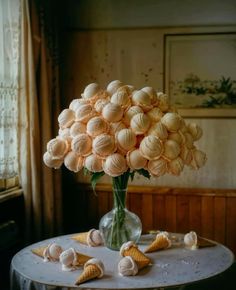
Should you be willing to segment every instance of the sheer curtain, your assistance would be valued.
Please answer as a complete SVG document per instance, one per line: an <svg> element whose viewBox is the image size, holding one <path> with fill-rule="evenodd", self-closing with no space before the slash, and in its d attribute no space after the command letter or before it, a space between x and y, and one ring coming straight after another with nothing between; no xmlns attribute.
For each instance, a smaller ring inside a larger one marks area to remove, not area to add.
<svg viewBox="0 0 236 290"><path fill-rule="evenodd" d="M18 174L17 145L17 128L18 108L17 108L19 88L19 62L20 18L20 0L14 0L8 1L4 0L0 0L0 178L4 179L12 177Z"/></svg>

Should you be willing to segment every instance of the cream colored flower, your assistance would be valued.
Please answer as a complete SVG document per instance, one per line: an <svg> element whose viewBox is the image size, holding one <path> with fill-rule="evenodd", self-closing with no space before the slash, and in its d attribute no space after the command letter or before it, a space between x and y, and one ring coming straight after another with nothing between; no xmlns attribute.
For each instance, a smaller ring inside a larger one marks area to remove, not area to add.
<svg viewBox="0 0 236 290"><path fill-rule="evenodd" d="M95 102L94 106L94 110L95 109L97 113L102 113L102 111L105 106L105 105L109 103L109 99L99 99Z"/></svg>
<svg viewBox="0 0 236 290"><path fill-rule="evenodd" d="M152 175L156 177L162 176L163 175L167 173L168 169L168 165L167 161L163 158L160 158L156 160L150 160L148 163L148 170L150 173Z"/></svg>
<svg viewBox="0 0 236 290"><path fill-rule="evenodd" d="M87 124L87 132L90 136L95 137L103 133L107 133L109 129L109 125L102 117L98 116L90 119Z"/></svg>
<svg viewBox="0 0 236 290"><path fill-rule="evenodd" d="M167 139L168 135L168 133L166 127L160 122L156 122L158 123L153 123L153 124L150 128L147 133L147 135L153 135L158 137L162 140L163 140Z"/></svg>
<svg viewBox="0 0 236 290"><path fill-rule="evenodd" d="M99 94L102 90L100 86L98 86L100 85L96 83L92 83L86 86L82 95L82 98L90 100L95 100L93 99L97 98L98 92Z"/></svg>
<svg viewBox="0 0 236 290"><path fill-rule="evenodd" d="M136 136L132 130L130 129L123 129L119 131L116 136L116 140L119 148L122 150L126 151L126 152L130 150L135 147L136 141Z"/></svg>
<svg viewBox="0 0 236 290"><path fill-rule="evenodd" d="M46 166L50 167L48 168L53 168L57 169L60 168L63 163L63 159L55 159L51 156L49 152L45 152L43 156L43 160Z"/></svg>
<svg viewBox="0 0 236 290"><path fill-rule="evenodd" d="M85 133L83 133L78 135L74 138L73 139L71 143L71 147L73 151L75 151L78 155L82 156L86 156L90 154L91 154L92 148L92 141L90 137Z"/></svg>
<svg viewBox="0 0 236 290"><path fill-rule="evenodd" d="M69 150L69 146L67 141L59 137L58 137L51 140L47 143L47 150L52 157L52 158L56 159L60 159L63 158L68 151Z"/></svg>
<svg viewBox="0 0 236 290"><path fill-rule="evenodd" d="M194 169L198 169L203 166L204 166L207 160L206 154L200 150L196 149L195 149L193 150L192 151L192 160L190 164L190 166Z"/></svg>
<svg viewBox="0 0 236 290"><path fill-rule="evenodd" d="M171 174L176 175L180 175L180 174L182 171L184 167L184 163L183 160L179 157L175 158L177 159L171 160L168 164L168 169Z"/></svg>
<svg viewBox="0 0 236 290"><path fill-rule="evenodd" d="M168 130L168 131L173 132L178 131L181 125L181 116L176 113L171 113L167 112L161 119L161 121L165 126Z"/></svg>
<svg viewBox="0 0 236 290"><path fill-rule="evenodd" d="M106 134L101 134L94 138L92 146L93 150L93 153L98 155L102 157L105 157L115 152L116 149L115 140L113 136Z"/></svg>
<svg viewBox="0 0 236 290"><path fill-rule="evenodd" d="M120 105L112 103L109 103L105 105L102 111L102 114L103 118L109 122L117 122L121 120L123 116L123 110Z"/></svg>
<svg viewBox="0 0 236 290"><path fill-rule="evenodd" d="M146 167L147 163L147 159L142 156L139 149L135 149L128 152L127 151L126 157L127 163L129 168L133 170L136 170L141 169Z"/></svg>
<svg viewBox="0 0 236 290"><path fill-rule="evenodd" d="M116 104L120 105L124 110L130 106L131 106L131 100L128 93L126 88L124 87L120 87L111 97L110 102Z"/></svg>
<svg viewBox="0 0 236 290"><path fill-rule="evenodd" d="M140 149L141 155L149 160L153 160L158 159L161 155L163 151L163 146L161 140L157 137L153 135L149 135L149 136L144 137L140 144Z"/></svg>
<svg viewBox="0 0 236 290"><path fill-rule="evenodd" d="M85 124L81 122L74 122L74 123L70 128L70 134L72 137L76 137L77 135L82 133L86 133L86 124Z"/></svg>
<svg viewBox="0 0 236 290"><path fill-rule="evenodd" d="M112 95L121 87L125 85L120 81L118 80L115 80L113 81L108 84L107 89L106 89L109 94Z"/></svg>
<svg viewBox="0 0 236 290"><path fill-rule="evenodd" d="M158 92L157 95L159 101L158 106L162 112L167 112L169 108L169 99L168 95L165 94L161 92Z"/></svg>
<svg viewBox="0 0 236 290"><path fill-rule="evenodd" d="M73 110L69 109L65 109L59 114L58 119L59 125L61 129L67 128L71 126L75 120L75 114Z"/></svg>
<svg viewBox="0 0 236 290"><path fill-rule="evenodd" d="M64 159L64 163L65 167L69 169L69 170L74 172L78 172L83 168L84 162L84 157L80 156L75 152L74 151L70 151L65 157Z"/></svg>
<svg viewBox="0 0 236 290"><path fill-rule="evenodd" d="M151 108L152 110L151 98L145 91L141 90L133 92L132 97L132 103L137 106L140 106L143 110L145 112L150 110Z"/></svg>
<svg viewBox="0 0 236 290"><path fill-rule="evenodd" d="M132 106L126 110L124 114L123 122L128 126L130 125L130 122L133 116L139 113L144 113L141 107L137 106Z"/></svg>
<svg viewBox="0 0 236 290"><path fill-rule="evenodd" d="M105 161L103 165L103 169L105 173L113 177L119 176L120 175L127 171L127 166L126 159L122 155L118 153L116 153L109 155L105 160Z"/></svg>
<svg viewBox="0 0 236 290"><path fill-rule="evenodd" d="M72 100L72 101L69 106L69 109L73 110L75 113L79 107L84 104L88 104L88 100L80 98L76 99Z"/></svg>
<svg viewBox="0 0 236 290"><path fill-rule="evenodd" d="M199 140L202 136L203 133L201 127L195 123L189 123L187 126L189 132L192 136L194 141L195 141Z"/></svg>
<svg viewBox="0 0 236 290"><path fill-rule="evenodd" d="M181 149L180 156L184 163L184 164L189 165L190 165L190 164L192 160L192 153L190 149L188 149L185 145L181 147Z"/></svg>
<svg viewBox="0 0 236 290"><path fill-rule="evenodd" d="M169 140L169 139L164 142L164 149L163 156L167 158L167 159L171 159L172 160L176 158L177 158L177 157L180 153L180 148L179 144L175 141L173 140Z"/></svg>
<svg viewBox="0 0 236 290"><path fill-rule="evenodd" d="M149 111L147 113L148 117L150 118L152 122L156 122L160 121L164 114L160 109L161 108L155 107L153 108Z"/></svg>
<svg viewBox="0 0 236 290"><path fill-rule="evenodd" d="M121 130L126 128L125 124L123 122L119 121L120 122L116 122L110 123L110 134L115 136L116 134L117 133Z"/></svg>
<svg viewBox="0 0 236 290"><path fill-rule="evenodd" d="M88 156L85 159L84 165L89 171L94 172L99 172L103 171L103 166L102 168L103 160L96 155L94 154L92 154Z"/></svg>
<svg viewBox="0 0 236 290"><path fill-rule="evenodd" d="M93 106L90 104L82 104L77 110L75 114L75 117L76 121L81 121L79 122L87 123L89 119L90 119L96 115L96 111L95 111Z"/></svg>
<svg viewBox="0 0 236 290"><path fill-rule="evenodd" d="M137 113L139 114L135 114L132 118L130 124L131 129L133 130L136 135L140 135L143 134L149 129L151 122L149 118L146 114L142 113Z"/></svg>
<svg viewBox="0 0 236 290"><path fill-rule="evenodd" d="M192 135L190 133L186 132L187 133L183 133L184 137L184 141L185 141L184 143L188 149L193 149L194 147L194 141Z"/></svg>
<svg viewBox="0 0 236 290"><path fill-rule="evenodd" d="M157 104L158 106L159 100L157 97L157 94L154 88L150 87L145 87L140 90L144 91L147 95L148 94L151 99L151 104L156 106Z"/></svg>

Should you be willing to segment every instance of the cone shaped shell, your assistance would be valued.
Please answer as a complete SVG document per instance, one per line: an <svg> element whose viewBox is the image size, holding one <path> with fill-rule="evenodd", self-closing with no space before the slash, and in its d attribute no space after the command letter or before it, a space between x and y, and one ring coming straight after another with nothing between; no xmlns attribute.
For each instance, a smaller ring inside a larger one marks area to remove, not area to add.
<svg viewBox="0 0 236 290"><path fill-rule="evenodd" d="M199 140L202 136L203 133L201 127L195 123L189 123L187 126L189 132L192 136L194 141L195 141Z"/></svg>
<svg viewBox="0 0 236 290"><path fill-rule="evenodd" d="M147 133L147 135L152 135L156 136L162 140L163 140L167 139L168 135L168 132L166 128L161 122L156 122L158 123L154 123L150 128Z"/></svg>
<svg viewBox="0 0 236 290"><path fill-rule="evenodd" d="M88 265L84 270L77 280L75 284L78 285L90 280L97 278L100 274L100 269L95 265Z"/></svg>
<svg viewBox="0 0 236 290"><path fill-rule="evenodd" d="M171 246L171 242L168 237L164 234L161 233L157 235L155 240L146 248L144 252L147 253L153 252L156 251L165 249Z"/></svg>
<svg viewBox="0 0 236 290"><path fill-rule="evenodd" d="M44 258L44 253L47 247L48 246L45 246L41 247L35 248L31 250L32 252L33 253L38 256Z"/></svg>
<svg viewBox="0 0 236 290"><path fill-rule="evenodd" d="M151 135L150 135L146 137L141 141L140 146L139 148L142 156L149 160L154 160L159 158L162 153L163 149L163 147L162 143L158 137Z"/></svg>
<svg viewBox="0 0 236 290"><path fill-rule="evenodd" d="M102 159L97 156L98 155L92 154L90 155L85 158L84 165L90 172L99 172L103 171L102 163L103 165Z"/></svg>
<svg viewBox="0 0 236 290"><path fill-rule="evenodd" d="M171 160L168 164L168 169L169 173L173 174L174 175L180 175L180 174L182 171L184 166L184 162L183 161L180 157L175 158L177 159Z"/></svg>
<svg viewBox="0 0 236 290"><path fill-rule="evenodd" d="M168 169L168 165L166 160L164 158L160 158L156 160L150 160L148 163L148 171L149 171L151 175L158 177L163 175L167 173Z"/></svg>
<svg viewBox="0 0 236 290"><path fill-rule="evenodd" d="M121 87L125 85L121 82L122 81L116 80L113 81L108 84L106 91L107 90L110 95L112 95Z"/></svg>
<svg viewBox="0 0 236 290"><path fill-rule="evenodd" d="M78 155L82 156L86 156L90 154L91 153L92 145L92 141L90 137L87 134L83 133L78 135L74 138L73 139L71 143L71 147L73 151L75 151Z"/></svg>
<svg viewBox="0 0 236 290"><path fill-rule="evenodd" d="M87 244L88 233L90 232L83 232L81 233L77 234L71 238L75 240L76 240L76 241L87 245L88 243Z"/></svg>
<svg viewBox="0 0 236 290"><path fill-rule="evenodd" d="M139 169L145 168L147 163L147 159L142 156L139 149L134 149L136 150L129 151L126 156L127 163L130 169L136 170Z"/></svg>
<svg viewBox="0 0 236 290"><path fill-rule="evenodd" d="M153 108L149 111L147 113L148 117L150 118L152 122L156 122L160 121L164 114L163 113L160 109L161 108L155 107Z"/></svg>
<svg viewBox="0 0 236 290"><path fill-rule="evenodd" d="M109 122L117 122L121 120L123 116L123 111L120 105L112 103L109 103L105 105L102 111L102 114L103 118Z"/></svg>
<svg viewBox="0 0 236 290"><path fill-rule="evenodd" d="M131 106L129 109L128 108L124 114L124 116L123 120L126 125L129 125L131 120L133 116L139 113L143 113L143 111L141 107L137 106Z"/></svg>
<svg viewBox="0 0 236 290"><path fill-rule="evenodd" d="M104 134L97 136L93 141L93 146L92 144L93 149L93 153L94 153L102 157L108 156L109 155L113 153L116 149L114 137L110 135L106 134Z"/></svg>
<svg viewBox="0 0 236 290"><path fill-rule="evenodd" d="M75 115L76 122L77 121L81 121L79 122L87 123L89 119L91 119L94 115L95 117L96 113L92 105L88 104L83 104L76 110Z"/></svg>
<svg viewBox="0 0 236 290"><path fill-rule="evenodd" d="M87 124L87 132L90 136L95 137L103 133L107 133L109 128L109 126L108 124L102 117L98 116L90 119Z"/></svg>
<svg viewBox="0 0 236 290"><path fill-rule="evenodd" d="M173 159L177 158L180 153L180 148L179 144L175 141L173 140L169 140L169 139L164 142L164 149L163 156L164 156L168 159L174 160Z"/></svg>
<svg viewBox="0 0 236 290"><path fill-rule="evenodd" d="M120 147L123 150L128 151L135 147L136 141L136 136L132 130L130 129L123 129L119 131L116 136L116 140L119 148Z"/></svg>
<svg viewBox="0 0 236 290"><path fill-rule="evenodd" d="M64 157L64 156L68 151L69 147L67 141L59 137L58 139L58 137L51 140L47 143L47 150L53 158L58 159L60 159Z"/></svg>
<svg viewBox="0 0 236 290"><path fill-rule="evenodd" d="M59 114L58 118L59 126L63 129L71 126L75 120L75 112L73 110L69 109L65 109Z"/></svg>
<svg viewBox="0 0 236 290"><path fill-rule="evenodd" d="M176 113L166 113L161 119L161 121L165 126L168 130L168 131L173 132L178 131L181 125L181 117Z"/></svg>
<svg viewBox="0 0 236 290"><path fill-rule="evenodd" d="M72 126L70 128L70 135L71 137L75 137L79 134L84 133L86 133L86 125L84 123L80 122L74 122Z"/></svg>
<svg viewBox="0 0 236 290"><path fill-rule="evenodd" d="M48 166L50 168L54 168L56 169L60 168L63 163L63 159L54 159L50 153L49 152L45 152L43 156L43 160L46 166Z"/></svg>
<svg viewBox="0 0 236 290"><path fill-rule="evenodd" d="M118 176L122 174L127 170L127 166L126 159L122 155L118 153L114 153L114 154L108 156L105 161L103 165L103 169L105 173L113 177Z"/></svg>
<svg viewBox="0 0 236 290"><path fill-rule="evenodd" d="M75 152L74 151L70 151L65 157L64 159L64 163L65 167L69 169L69 170L74 172L78 172L83 168L84 162L84 158L79 155Z"/></svg>
<svg viewBox="0 0 236 290"><path fill-rule="evenodd" d="M131 120L130 125L131 129L133 130L136 135L144 134L149 128L151 124L151 122L149 118L146 114L142 113L137 113L139 114L134 115Z"/></svg>

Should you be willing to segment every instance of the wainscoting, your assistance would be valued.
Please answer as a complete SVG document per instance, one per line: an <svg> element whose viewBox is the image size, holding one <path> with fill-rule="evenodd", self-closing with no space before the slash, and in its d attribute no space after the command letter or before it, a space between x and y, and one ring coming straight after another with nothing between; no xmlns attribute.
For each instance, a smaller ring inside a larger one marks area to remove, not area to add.
<svg viewBox="0 0 236 290"><path fill-rule="evenodd" d="M236 190L224 189L168 188L166 187L129 186L128 193L127 207L138 215L142 221L143 229L144 233L150 230L164 230L172 232L178 232L185 233L191 230L195 230L198 234L207 238L215 240L227 246L236 254ZM83 216L88 221L88 225L92 225L97 226L99 219L112 208L112 202L111 185L107 184L98 184L96 187L96 193L94 193L88 184L80 184L78 188L79 193L84 200Z"/></svg>

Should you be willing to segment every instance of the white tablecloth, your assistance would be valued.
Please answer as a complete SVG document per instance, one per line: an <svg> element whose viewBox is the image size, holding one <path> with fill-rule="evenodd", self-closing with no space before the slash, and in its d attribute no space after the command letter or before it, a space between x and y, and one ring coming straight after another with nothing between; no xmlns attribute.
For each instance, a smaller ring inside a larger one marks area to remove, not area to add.
<svg viewBox="0 0 236 290"><path fill-rule="evenodd" d="M11 290L50 290L57 289L66 290L78 288L87 289L148 289L146 288L157 289L166 288L172 286L179 286L209 278L221 273L232 265L234 257L231 251L227 248L220 244L213 247L204 248L193 251L185 248L182 243L183 235L175 234L177 241L170 249L147 254L152 260L152 265L143 269L135 276L123 277L118 274L117 267L118 263L121 258L118 251L112 251L102 246L96 247L90 247L81 244L71 239L71 235L62 236L42 241L24 248L13 257L11 265ZM105 267L105 275L100 279L96 279L80 285L79 287L74 284L77 278L82 271L82 268L71 272L62 272L60 263L47 262L43 262L43 259L33 254L30 249L46 245L52 242L57 242L64 250L73 247L80 252L85 254L102 260ZM150 242L154 236L150 235L146 235L141 238L139 247L142 251Z"/></svg>

